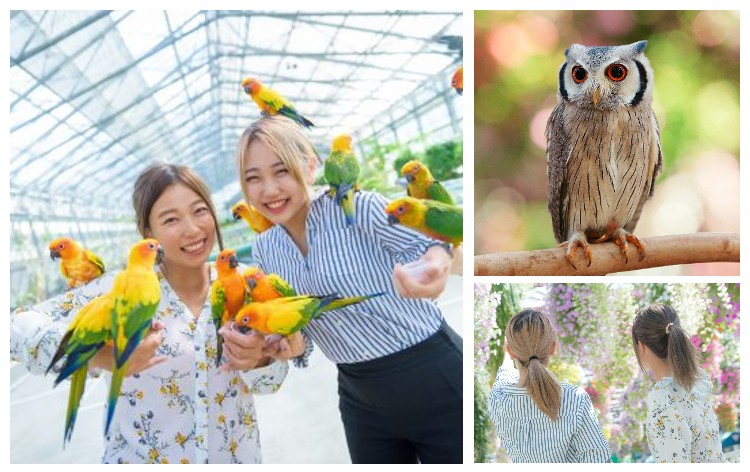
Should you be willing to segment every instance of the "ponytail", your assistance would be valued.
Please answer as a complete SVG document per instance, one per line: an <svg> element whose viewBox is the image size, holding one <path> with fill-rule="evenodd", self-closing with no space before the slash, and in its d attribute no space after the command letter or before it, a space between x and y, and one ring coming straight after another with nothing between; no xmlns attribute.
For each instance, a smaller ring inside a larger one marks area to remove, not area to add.
<svg viewBox="0 0 750 472"><path fill-rule="evenodd" d="M557 335L548 318L541 313L531 310L525 310L512 317L506 328L506 341L509 348L517 357L518 361L522 368L526 368L526 377L523 383L518 385L526 388L531 398L540 410L553 420L557 420L561 406L562 388L556 377L547 367L549 354L557 340Z"/></svg>

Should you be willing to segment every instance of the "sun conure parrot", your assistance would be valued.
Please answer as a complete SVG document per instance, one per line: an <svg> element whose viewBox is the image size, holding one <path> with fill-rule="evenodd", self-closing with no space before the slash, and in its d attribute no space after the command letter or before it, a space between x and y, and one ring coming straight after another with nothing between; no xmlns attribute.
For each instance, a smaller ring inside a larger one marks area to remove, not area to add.
<svg viewBox="0 0 750 472"><path fill-rule="evenodd" d="M463 238L462 231L463 227L462 208L431 200L418 199L411 197L403 197L389 203L385 209L390 224L401 224L418 231L429 237L457 246L461 244ZM446 245L447 250L451 248Z"/></svg>
<svg viewBox="0 0 750 472"><path fill-rule="evenodd" d="M52 371L53 367L63 356L67 356L54 383L55 387L70 376L71 383L65 422L64 444L70 440L75 423L81 398L85 389L88 371L88 364L91 358L107 343L111 344L112 311L114 304L114 300L110 294L105 294L93 299L80 309L69 326L46 372Z"/></svg>
<svg viewBox="0 0 750 472"><path fill-rule="evenodd" d="M212 319L217 332L217 343L216 366L219 366L223 352L223 339L218 333L219 329L226 323L232 320L246 301L247 286L243 277L237 270L238 264L235 250L225 249L219 253L216 259L217 279L212 283L210 293L212 312Z"/></svg>
<svg viewBox="0 0 750 472"><path fill-rule="evenodd" d="M287 281L277 274L266 274L263 270L256 266L252 266L243 272L243 277L247 284L249 293L253 302L263 302L283 297L294 297L299 295ZM383 295L385 293L379 293L365 296L342 298L335 298L331 303L324 307L322 311L329 311Z"/></svg>
<svg viewBox="0 0 750 472"><path fill-rule="evenodd" d="M303 328L311 321L325 312L351 305L382 295L383 293L358 297L340 298L334 295L320 296L305 295L288 297L282 297L262 302L250 302L240 310L235 319L238 331L246 333L252 329L264 335L280 335L287 336L295 333ZM330 305L337 303L335 308Z"/></svg>
<svg viewBox="0 0 750 472"><path fill-rule="evenodd" d="M248 204L244 201L239 201L231 209L234 222L242 218L250 226L251 230L258 234L262 233L273 226L274 224L254 207Z"/></svg>
<svg viewBox="0 0 750 472"><path fill-rule="evenodd" d="M427 167L422 163L416 160L412 160L403 165L401 169L401 175L407 179L407 195L419 199L426 199L438 201L450 205L454 204L452 197L439 181L435 180Z"/></svg>
<svg viewBox="0 0 750 472"><path fill-rule="evenodd" d="M53 240L49 245L50 257L54 260L60 257L60 272L65 277L68 282L68 288L73 288L85 284L98 277L105 271L105 266L101 259L89 250L83 248L71 238L64 237Z"/></svg>
<svg viewBox="0 0 750 472"><path fill-rule="evenodd" d="M326 181L330 184L329 194L343 210L348 225L354 224L355 205L353 196L358 189L357 181L359 177L360 170L358 162L352 150L352 140L349 135L343 134L333 138L331 153L326 160L324 169Z"/></svg>
<svg viewBox="0 0 750 472"><path fill-rule="evenodd" d="M121 388L123 377L130 357L135 349L141 342L151 327L152 319L157 310L160 300L161 289L159 280L154 270L154 265L162 260L163 251L156 239L144 239L132 246L125 270L116 275L110 295L113 299L111 331L114 344L114 363L108 399L105 436L108 434Z"/></svg>
<svg viewBox="0 0 750 472"><path fill-rule="evenodd" d="M451 86L456 90L459 95L462 95L463 89L463 66L460 66L453 74L451 82Z"/></svg>
<svg viewBox="0 0 750 472"><path fill-rule="evenodd" d="M297 112L297 111L290 101L277 92L265 86L258 80L254 78L245 78L242 82L242 87L246 94L248 94L259 107L263 115L275 115L279 114L288 117L302 126L309 128L315 125L312 122Z"/></svg>

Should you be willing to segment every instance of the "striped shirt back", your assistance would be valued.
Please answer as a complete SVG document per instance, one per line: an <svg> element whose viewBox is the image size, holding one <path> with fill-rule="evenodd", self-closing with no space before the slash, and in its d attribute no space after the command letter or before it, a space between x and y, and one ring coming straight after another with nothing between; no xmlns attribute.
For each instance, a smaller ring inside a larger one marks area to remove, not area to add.
<svg viewBox="0 0 750 472"><path fill-rule="evenodd" d="M384 209L388 201L382 195L364 191L357 193L355 199L355 224L347 226L342 210L321 191L311 201L306 223L308 254L304 257L284 227L277 225L258 236L253 249L254 262L267 273L277 273L289 282L298 293L320 295L336 294L343 297L356 296L385 292L385 295L352 306L334 310L311 322L304 331L331 361L338 363L353 363L365 361L401 351L422 341L437 331L444 317L434 300L404 298L398 295L392 280L393 267L397 263L406 263L419 259L430 246L440 243L403 226L388 224Z"/></svg>
<svg viewBox="0 0 750 472"><path fill-rule="evenodd" d="M507 370L501 367L498 372L495 383L489 395L488 405L490 416L496 427L497 435L501 440L512 462L545 462L550 463L573 462L611 462L611 455L609 446L602 433L597 414L588 395L583 388L561 383L562 391L561 406L558 419L554 422L537 407L525 388L516 386L519 379L517 370Z"/></svg>

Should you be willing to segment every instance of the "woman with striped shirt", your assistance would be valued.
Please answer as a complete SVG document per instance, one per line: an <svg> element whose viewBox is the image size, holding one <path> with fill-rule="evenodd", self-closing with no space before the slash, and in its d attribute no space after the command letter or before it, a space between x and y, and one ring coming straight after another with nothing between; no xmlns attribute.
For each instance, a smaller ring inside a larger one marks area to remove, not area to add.
<svg viewBox="0 0 750 472"><path fill-rule="evenodd" d="M283 116L266 116L246 129L239 141L237 156L242 189L248 201L276 225L257 237L253 249L255 262L267 273L278 273L300 293L352 296L385 292L383 296L353 306L334 310L311 322L302 332L281 342L281 357L293 357L297 365L305 366L314 342L338 368L340 410L352 463L461 463L462 457L462 340L446 323L434 299L443 291L453 257L437 242L402 226L389 226L384 209L388 201L379 194L363 191L355 195L355 223L349 227L338 205L322 191L313 195L310 188L317 163L316 153L297 125ZM411 270L418 259L418 276Z"/></svg>
<svg viewBox="0 0 750 472"><path fill-rule="evenodd" d="M514 361L518 370L500 368L488 402L489 412L505 449L513 462L610 462L610 450L599 425L596 412L588 395L583 388L559 382L547 366L557 346L557 335L548 318L542 313L531 310L525 310L512 317L505 330L507 358Z"/></svg>

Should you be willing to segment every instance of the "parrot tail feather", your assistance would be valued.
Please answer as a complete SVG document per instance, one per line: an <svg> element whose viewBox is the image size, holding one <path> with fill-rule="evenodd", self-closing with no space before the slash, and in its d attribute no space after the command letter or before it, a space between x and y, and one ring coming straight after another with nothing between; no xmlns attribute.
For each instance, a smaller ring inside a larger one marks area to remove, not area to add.
<svg viewBox="0 0 750 472"><path fill-rule="evenodd" d="M107 400L107 413L105 427L105 437L108 436L112 420L114 416L115 409L120 393L124 374L125 366L117 367L112 373L112 377Z"/></svg>
<svg viewBox="0 0 750 472"><path fill-rule="evenodd" d="M70 441L76 420L81 398L84 392L87 376L87 367L84 366L72 375L68 402L68 406L66 415L65 428L63 447Z"/></svg>

